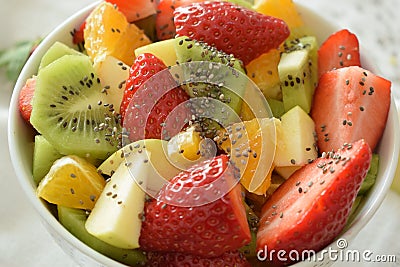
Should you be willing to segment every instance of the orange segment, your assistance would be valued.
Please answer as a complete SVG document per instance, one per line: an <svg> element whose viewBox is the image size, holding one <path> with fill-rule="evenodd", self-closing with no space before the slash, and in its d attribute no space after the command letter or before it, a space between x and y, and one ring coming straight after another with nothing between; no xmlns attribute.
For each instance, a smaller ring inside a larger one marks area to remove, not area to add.
<svg viewBox="0 0 400 267"><path fill-rule="evenodd" d="M266 53L253 60L246 66L247 74L252 81L258 86L263 93L266 98L271 98L279 100L282 99L282 95L280 87L280 82L278 70L278 66L280 59L280 50L274 49Z"/></svg>
<svg viewBox="0 0 400 267"><path fill-rule="evenodd" d="M290 39L298 38L307 35L303 20L296 7L295 3L291 0L255 0L254 9L258 12L267 15L279 18L286 22L291 32Z"/></svg>
<svg viewBox="0 0 400 267"><path fill-rule="evenodd" d="M52 166L48 174L41 181L37 189L37 195L47 201L54 204L61 205L66 207L91 210L103 189L105 185L105 180L97 171L95 166L83 159L77 156L64 156L55 162Z"/></svg>
<svg viewBox="0 0 400 267"><path fill-rule="evenodd" d="M221 134L218 143L221 149L231 154L231 159L240 170L241 178L241 183L249 192L261 195L265 194L271 184L271 178L273 167L272 163L275 151L275 119L266 119L255 119L234 124L227 128L226 132Z"/></svg>
<svg viewBox="0 0 400 267"><path fill-rule="evenodd" d="M137 48L151 43L148 37L136 25L128 23L126 17L117 9L111 4L107 2L103 2L92 11L86 21L86 26L84 32L85 47L88 55L92 60L96 64L105 60L106 56L110 55L120 60L128 65L132 65L135 58L134 51Z"/></svg>

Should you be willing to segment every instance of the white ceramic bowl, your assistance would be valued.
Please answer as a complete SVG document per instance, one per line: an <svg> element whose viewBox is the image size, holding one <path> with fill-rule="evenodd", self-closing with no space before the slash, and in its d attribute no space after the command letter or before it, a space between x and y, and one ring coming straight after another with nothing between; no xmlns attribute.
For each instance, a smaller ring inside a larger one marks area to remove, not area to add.
<svg viewBox="0 0 400 267"><path fill-rule="evenodd" d="M94 3L72 16L46 37L27 62L16 84L10 105L8 135L11 160L20 183L22 187L32 204L40 215L43 223L60 247L76 261L79 265L87 267L102 267L106 266L115 267L125 266L93 250L72 235L61 225L51 213L44 202L35 196L36 187L32 179L32 162L34 133L20 117L18 109L18 95L27 78L36 73L42 56L55 41L60 41L72 45L69 32L80 25L89 13L98 3ZM386 128L381 142L378 149L381 158L378 177L374 186L362 201L353 220L349 222L348 226L337 239L344 238L348 243L353 239L372 217L382 202L389 188L394 176L398 159L399 145L399 139L396 134L396 130L399 129L396 107L393 98ZM303 6L298 6L307 24L313 29L320 42L324 40L332 33L339 29L336 25L327 21ZM312 262L306 261L296 264L296 266L325 266L333 263L329 257L324 257L323 261ZM361 48L362 60L365 67L377 73L377 69L364 57L365 51ZM336 240L330 245L331 249L338 249Z"/></svg>

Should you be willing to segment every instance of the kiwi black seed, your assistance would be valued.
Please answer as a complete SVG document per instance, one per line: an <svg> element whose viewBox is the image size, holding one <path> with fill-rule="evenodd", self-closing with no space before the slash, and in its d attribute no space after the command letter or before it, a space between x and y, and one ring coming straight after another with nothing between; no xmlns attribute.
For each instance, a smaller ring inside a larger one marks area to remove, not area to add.
<svg viewBox="0 0 400 267"><path fill-rule="evenodd" d="M102 87L89 58L83 55L65 55L40 70L37 77L31 120L32 125L62 154L70 154L97 159L104 159L119 148L120 144L119 135L121 128L118 117L110 108L109 105L97 105L106 102L105 96L102 92Z"/></svg>
<svg viewBox="0 0 400 267"><path fill-rule="evenodd" d="M201 128L201 132L204 136L213 137L220 127L220 125L227 125L234 122L240 112L245 88L240 80L240 76L245 73L242 62L234 57L204 43L183 36L177 38L175 44L175 48L177 55L177 59L179 66L183 68L183 75L174 75L193 99L201 97L203 100L196 101L196 100L191 101L191 110L195 117L194 120ZM227 107L223 108L225 104L228 105L236 114L232 114ZM233 84L238 85L227 89L226 84ZM210 98L217 100L219 102L209 101L203 99ZM219 105L218 102L223 105Z"/></svg>

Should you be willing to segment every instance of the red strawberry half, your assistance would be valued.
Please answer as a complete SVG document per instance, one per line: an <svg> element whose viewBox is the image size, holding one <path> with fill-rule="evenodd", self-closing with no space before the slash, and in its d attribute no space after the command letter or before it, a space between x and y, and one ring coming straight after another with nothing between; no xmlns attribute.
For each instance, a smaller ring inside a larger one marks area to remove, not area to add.
<svg viewBox="0 0 400 267"><path fill-rule="evenodd" d="M158 6L157 5L156 26L157 39L162 40L170 39L175 37L174 13L174 12L177 7L188 5L192 3L199 2L203 2L206 0L160 0Z"/></svg>
<svg viewBox="0 0 400 267"><path fill-rule="evenodd" d="M32 110L32 101L34 94L36 82L36 77L32 77L27 80L25 84L22 88L19 94L19 109L20 113L25 121L29 123L30 123L30 118Z"/></svg>
<svg viewBox="0 0 400 267"><path fill-rule="evenodd" d="M130 76L128 79L121 106L121 113L124 127L129 132L129 140L133 142L137 140L154 138L167 140L178 133L186 124L190 117L189 109L183 103L190 98L184 90L179 87L163 62L151 54L143 54L137 58L130 71Z"/></svg>
<svg viewBox="0 0 400 267"><path fill-rule="evenodd" d="M244 255L237 251L229 251L218 257L211 258L207 258L181 253L159 252L150 252L146 254L148 261L145 266L152 267L177 267L181 266L190 267L207 267L211 266L216 267L250 267L249 263L246 259Z"/></svg>
<svg viewBox="0 0 400 267"><path fill-rule="evenodd" d="M126 82L126 85L122 101L120 108L120 114L124 119L126 110L133 96L140 86L147 81L150 77L159 72L166 69L166 65L158 58L152 54L148 53L143 53L145 54L138 55L130 69L128 78Z"/></svg>
<svg viewBox="0 0 400 267"><path fill-rule="evenodd" d="M319 77L324 73L331 70L349 66L361 66L360 59L359 44L357 36L345 29L343 29L329 36L321 46L318 52L318 69Z"/></svg>
<svg viewBox="0 0 400 267"><path fill-rule="evenodd" d="M318 140L318 147L320 151L329 151L338 149L345 143L351 143L362 138L368 143L372 150L374 150L380 139L384 131L390 106L391 98L391 82L366 70L356 66L352 66L335 70L328 72L321 76L318 86L315 91L311 115L315 123Z"/></svg>
<svg viewBox="0 0 400 267"><path fill-rule="evenodd" d="M156 1L152 0L105 0L108 2L117 6L119 10L120 11L125 15L128 21L129 22L133 22L147 17L156 13Z"/></svg>
<svg viewBox="0 0 400 267"><path fill-rule="evenodd" d="M237 182L237 171L230 163L227 155L221 155L191 168L177 175L159 192L157 199L146 203L144 213L145 219L142 224L140 243L141 248L146 251L157 251L186 253L203 257L218 257L229 251L234 251L250 242L251 238L240 186ZM166 204L172 201L183 205ZM215 198L216 200L208 201ZM187 204L195 204L190 206Z"/></svg>
<svg viewBox="0 0 400 267"><path fill-rule="evenodd" d="M304 250L311 250L318 251L333 241L342 230L345 225L353 203L370 166L371 151L367 143L363 139L348 145L335 153L330 151L326 156L316 159L313 163L306 165L295 173L279 187L263 206L259 230L257 234L257 251L263 252L261 256L278 263L288 264L293 260L289 258L289 253L295 249L300 256ZM280 260L275 252L271 259L268 253L273 250L277 252L281 250L287 253Z"/></svg>
<svg viewBox="0 0 400 267"><path fill-rule="evenodd" d="M71 34L73 38L73 44L80 44L84 43L84 30L86 26L86 21L85 21L80 25L78 30L74 29L75 30L71 32Z"/></svg>
<svg viewBox="0 0 400 267"><path fill-rule="evenodd" d="M232 54L237 58L243 61L245 65L262 54L267 52L273 48L277 48L290 34L289 29L284 21L273 17L267 16L234 4L227 2L203 2L177 8L174 14L174 21L176 28L176 34L180 36L187 36L193 39L204 42L228 54Z"/></svg>

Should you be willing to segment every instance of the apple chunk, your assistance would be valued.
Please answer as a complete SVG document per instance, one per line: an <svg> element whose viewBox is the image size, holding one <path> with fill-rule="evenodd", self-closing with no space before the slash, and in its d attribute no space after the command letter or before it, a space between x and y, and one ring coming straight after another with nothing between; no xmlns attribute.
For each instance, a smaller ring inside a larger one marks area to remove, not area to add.
<svg viewBox="0 0 400 267"><path fill-rule="evenodd" d="M281 124L277 124L277 144L274 162L275 167L302 166L315 159L318 155L315 143L315 124L311 118L303 109L298 106L296 106L281 116Z"/></svg>
<svg viewBox="0 0 400 267"><path fill-rule="evenodd" d="M150 152L145 153L138 153L131 159L132 167L128 167L127 164L120 164L105 187L87 220L85 226L88 232L99 239L109 244L119 248L132 249L139 247L139 238L142 222L140 216L143 212L145 199L145 193L142 187L145 188L149 173L149 165L151 169L151 164L148 159Z"/></svg>

